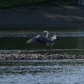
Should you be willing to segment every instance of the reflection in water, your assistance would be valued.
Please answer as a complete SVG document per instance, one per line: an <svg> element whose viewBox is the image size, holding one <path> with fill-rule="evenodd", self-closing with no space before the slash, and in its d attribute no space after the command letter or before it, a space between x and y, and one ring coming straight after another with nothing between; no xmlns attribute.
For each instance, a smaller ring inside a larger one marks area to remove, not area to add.
<svg viewBox="0 0 84 84"><path fill-rule="evenodd" d="M24 84L22 83L29 84L27 83L32 84L50 84L48 83L52 84L50 83L57 84L83 84L84 82L83 78L84 74L84 60L82 59L64 59L62 60L12 60L14 61L8 60L10 61L4 60L0 61L0 83L3 84L12 84L10 83L19 84L17 83Z"/></svg>

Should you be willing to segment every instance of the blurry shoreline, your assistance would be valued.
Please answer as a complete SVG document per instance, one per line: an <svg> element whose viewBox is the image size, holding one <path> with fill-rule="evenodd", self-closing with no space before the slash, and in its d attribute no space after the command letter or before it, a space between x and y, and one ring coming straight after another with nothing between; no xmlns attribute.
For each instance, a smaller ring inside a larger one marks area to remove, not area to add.
<svg viewBox="0 0 84 84"><path fill-rule="evenodd" d="M66 6L62 6L48 7L41 7L43 8L37 7L37 9L32 9L24 7L23 8L19 8L5 9L0 9L0 28L13 28L17 27L19 28L23 27L27 28L34 27L32 28L37 27L60 27L65 26L63 27L73 26L77 27L84 26L84 7L78 6L74 6L64 5Z"/></svg>

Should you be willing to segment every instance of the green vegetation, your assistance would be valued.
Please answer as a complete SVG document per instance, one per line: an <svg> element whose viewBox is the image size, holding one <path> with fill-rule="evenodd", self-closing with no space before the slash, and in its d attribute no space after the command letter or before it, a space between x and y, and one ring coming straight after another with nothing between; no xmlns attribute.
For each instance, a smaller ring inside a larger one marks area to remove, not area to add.
<svg viewBox="0 0 84 84"><path fill-rule="evenodd" d="M10 8L14 7L27 6L56 6L66 4L77 4L77 0L0 0L0 8Z"/></svg>

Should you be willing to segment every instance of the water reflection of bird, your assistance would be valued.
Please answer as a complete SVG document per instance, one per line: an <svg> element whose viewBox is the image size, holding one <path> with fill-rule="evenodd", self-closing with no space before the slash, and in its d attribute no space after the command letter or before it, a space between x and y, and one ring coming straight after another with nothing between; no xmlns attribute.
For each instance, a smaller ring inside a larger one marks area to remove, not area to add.
<svg viewBox="0 0 84 84"><path fill-rule="evenodd" d="M52 46L55 44L54 41L56 38L58 41L58 36L56 34L52 36L54 37L48 38L48 36L49 32L47 31L42 31L48 33L46 34L48 35L44 36L39 35L35 36L27 41L26 43L38 42L47 46L47 45L51 45L51 50L52 48Z"/></svg>

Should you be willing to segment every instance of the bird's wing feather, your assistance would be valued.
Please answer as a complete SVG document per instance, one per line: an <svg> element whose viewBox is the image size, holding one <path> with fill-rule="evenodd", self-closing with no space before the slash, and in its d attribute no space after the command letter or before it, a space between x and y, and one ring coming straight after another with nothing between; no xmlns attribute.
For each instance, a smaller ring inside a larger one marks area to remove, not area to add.
<svg viewBox="0 0 84 84"><path fill-rule="evenodd" d="M27 41L26 43L31 43L37 41L37 37L38 37L40 36L36 36L32 38Z"/></svg>
<svg viewBox="0 0 84 84"><path fill-rule="evenodd" d="M28 40L26 43L31 43L36 41L45 45L50 44L53 42L49 39L43 36L39 35L36 36Z"/></svg>
<svg viewBox="0 0 84 84"><path fill-rule="evenodd" d="M47 38L43 36L40 36L37 40L37 42L41 43L45 45L47 44L51 44L51 41Z"/></svg>

